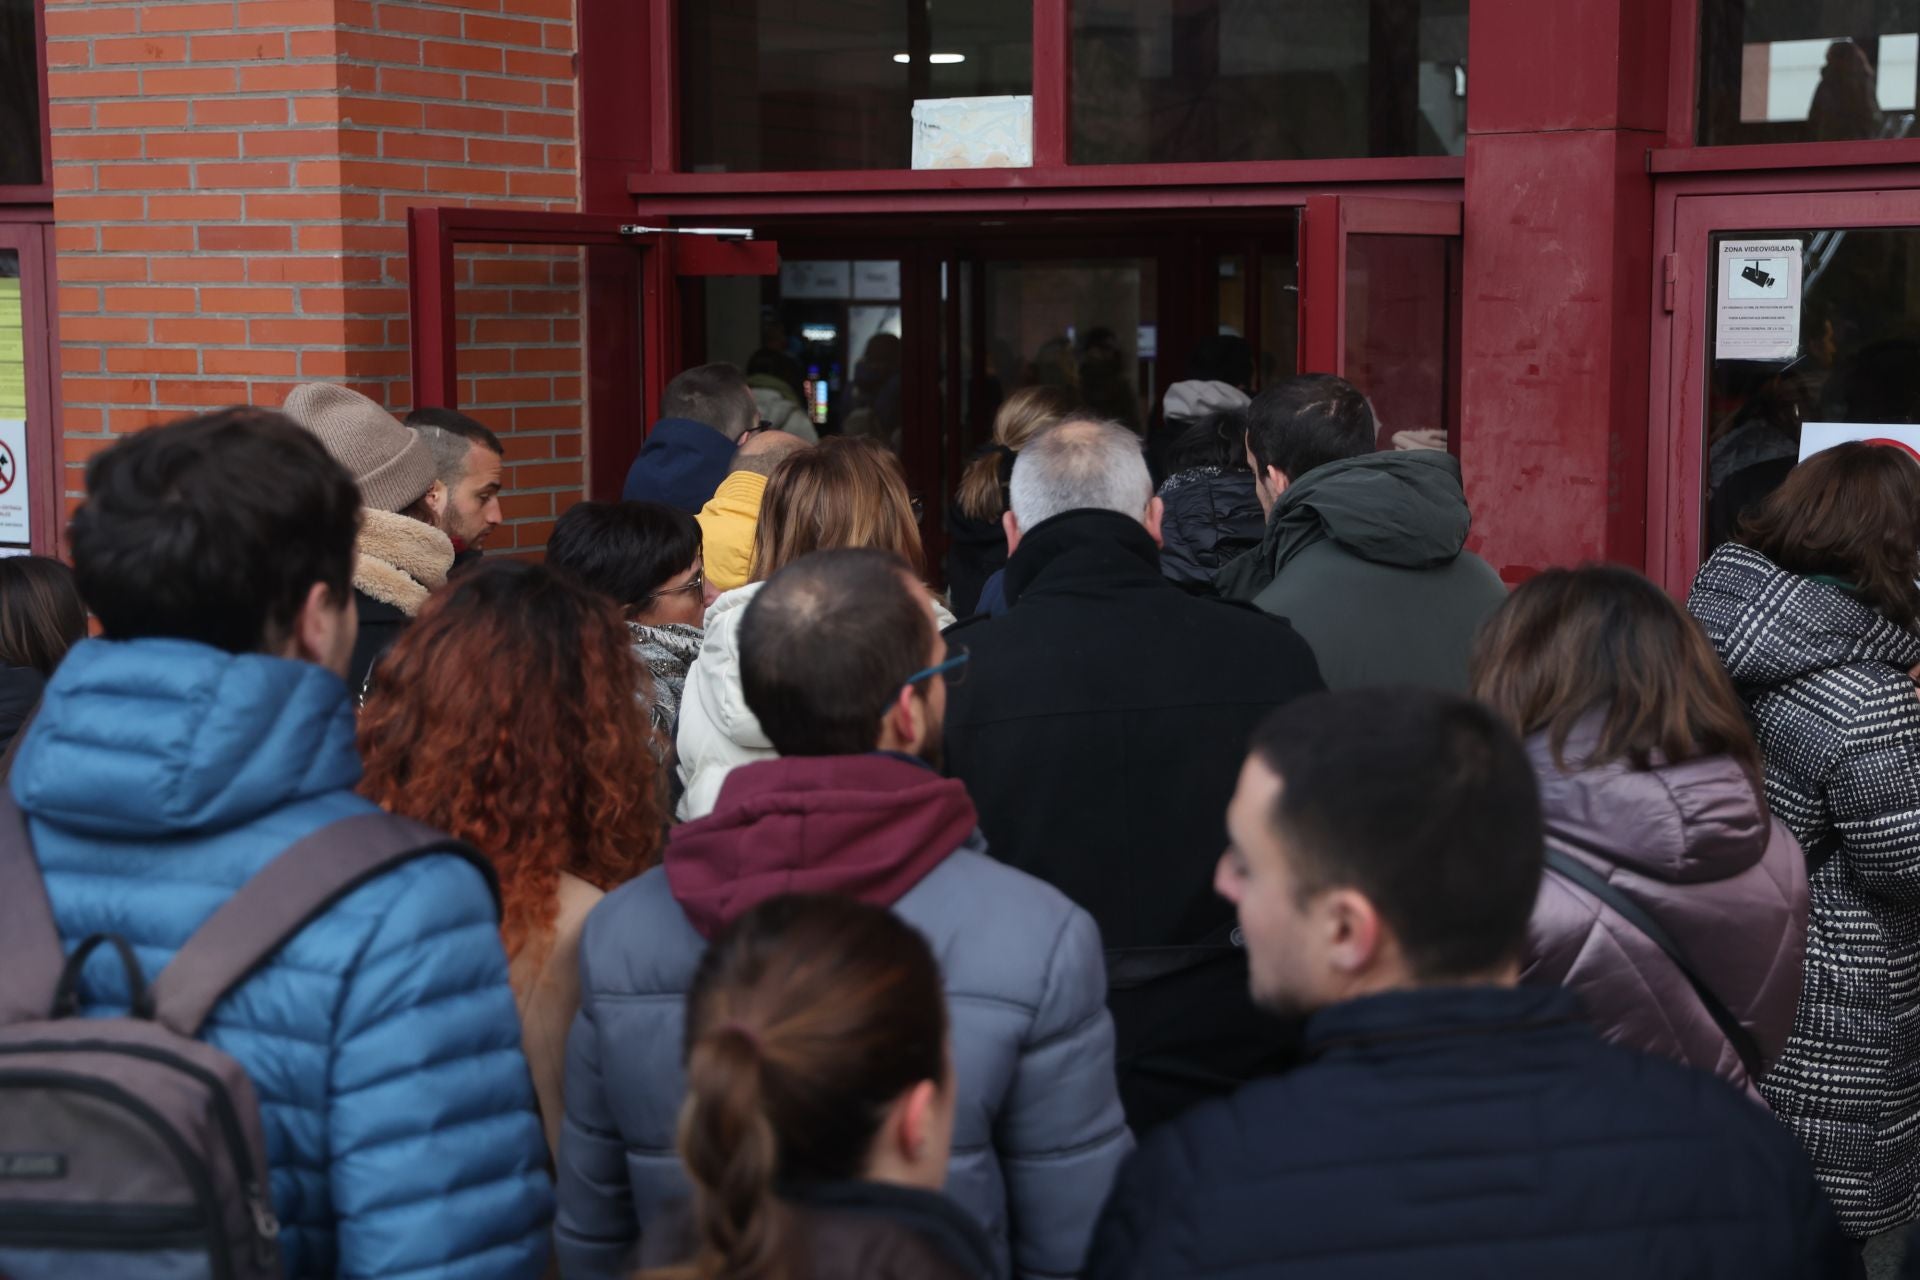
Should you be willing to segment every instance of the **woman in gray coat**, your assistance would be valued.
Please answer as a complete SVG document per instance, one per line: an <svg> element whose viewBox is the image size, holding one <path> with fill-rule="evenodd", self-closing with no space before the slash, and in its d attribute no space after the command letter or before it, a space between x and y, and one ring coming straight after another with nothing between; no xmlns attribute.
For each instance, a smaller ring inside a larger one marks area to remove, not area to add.
<svg viewBox="0 0 1920 1280"><path fill-rule="evenodd" d="M1760 756L1738 697L1698 625L1650 580L1622 567L1592 566L1544 572L1516 590L1481 633L1472 666L1474 691L1524 735L1541 785L1549 862L1531 923L1523 982L1573 989L1605 1038L1717 1074L1758 1098L1758 1077L1787 1043L1801 986L1808 907L1807 873L1798 844L1762 801ZM1645 921L1679 951L1676 959L1640 925Z"/></svg>
<svg viewBox="0 0 1920 1280"><path fill-rule="evenodd" d="M1848 1233L1860 1238L1892 1230L1920 1214L1920 702L1911 673L1920 655L1920 465L1901 449L1853 442L1819 454L1800 465L1699 572L1689 601L1748 707L1765 757L1768 800L1804 846L1811 873L1811 918L1802 994L1792 1037L1761 1089L1778 1114L1801 1137Z"/></svg>

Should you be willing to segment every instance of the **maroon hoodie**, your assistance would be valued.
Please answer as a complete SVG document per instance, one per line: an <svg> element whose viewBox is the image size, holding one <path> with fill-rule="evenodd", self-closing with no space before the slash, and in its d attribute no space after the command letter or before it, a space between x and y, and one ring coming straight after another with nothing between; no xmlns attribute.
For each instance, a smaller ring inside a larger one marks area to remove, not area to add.
<svg viewBox="0 0 1920 1280"><path fill-rule="evenodd" d="M900 757L875 752L868 755L778 759L739 766L728 775L713 814L674 829L663 858L669 886L696 931L707 938L762 901L784 893L838 893L889 908L977 831L977 815L963 784Z"/></svg>

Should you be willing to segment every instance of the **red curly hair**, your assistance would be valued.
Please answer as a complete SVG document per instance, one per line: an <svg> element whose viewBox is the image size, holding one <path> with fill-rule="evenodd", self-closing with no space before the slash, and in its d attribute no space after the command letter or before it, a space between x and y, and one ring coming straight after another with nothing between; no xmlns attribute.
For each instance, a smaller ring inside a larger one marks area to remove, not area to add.
<svg viewBox="0 0 1920 1280"><path fill-rule="evenodd" d="M550 946L563 871L606 891L645 871L653 862L664 831L649 713L638 696L647 677L614 605L538 565L496 561L458 579L429 603L375 668L357 738L366 771L359 791L382 807L446 831L488 855L499 873L503 900L503 939L510 958L529 944Z"/></svg>

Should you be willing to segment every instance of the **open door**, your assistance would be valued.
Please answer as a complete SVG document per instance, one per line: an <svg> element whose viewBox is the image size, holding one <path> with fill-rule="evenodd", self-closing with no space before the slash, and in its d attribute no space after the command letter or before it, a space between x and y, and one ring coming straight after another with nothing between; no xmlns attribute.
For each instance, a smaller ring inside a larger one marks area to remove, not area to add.
<svg viewBox="0 0 1920 1280"><path fill-rule="evenodd" d="M628 468L656 415L662 389L680 366L675 300L681 277L777 273L778 245L754 239L750 230L697 231L636 226L631 219L594 215L452 208L416 208L409 212L411 363L416 406L455 406L493 427L508 447L505 507L516 550L542 547L555 517L580 496L617 500Z"/></svg>
<svg viewBox="0 0 1920 1280"><path fill-rule="evenodd" d="M1370 397L1380 423L1379 447L1442 443L1457 454L1459 445L1461 203L1456 199L1431 200L1343 195L1309 197L1302 217L1300 371L1335 373L1353 382Z"/></svg>

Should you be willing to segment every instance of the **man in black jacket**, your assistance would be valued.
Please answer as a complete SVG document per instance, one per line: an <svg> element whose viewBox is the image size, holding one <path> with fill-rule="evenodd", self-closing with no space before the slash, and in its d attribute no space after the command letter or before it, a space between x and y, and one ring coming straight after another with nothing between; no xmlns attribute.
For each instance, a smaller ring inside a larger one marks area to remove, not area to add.
<svg viewBox="0 0 1920 1280"><path fill-rule="evenodd" d="M1268 1008L1305 1015L1309 1064L1196 1109L1154 1136L1125 1171L1096 1233L1089 1280L1537 1277L1565 1280L1682 1280L1710 1276L1778 1280L1851 1275L1857 1262L1797 1142L1767 1111L1711 1075L1601 1042L1565 990L1515 986L1542 867L1542 819L1533 775L1522 746L1488 709L1451 694L1403 688L1320 695L1288 706L1259 730L1227 817L1233 843L1218 869L1220 893L1235 902L1250 955L1253 996Z"/></svg>
<svg viewBox="0 0 1920 1280"><path fill-rule="evenodd" d="M1211 892L1211 871L1225 840L1221 818L1249 733L1270 710L1321 686L1312 652L1285 622L1248 608L1190 596L1161 576L1158 545L1162 512L1136 434L1112 423L1070 419L1027 444L1014 467L1006 529L1012 553L1005 576L1011 611L958 624L948 638L971 652L970 676L950 694L946 742L949 772L966 782L994 856L1053 884L1094 915L1106 944L1122 1097L1135 1131L1149 1129L1191 1104L1275 1069L1287 1059L1279 1027L1254 1009L1246 993L1246 967L1229 908Z"/></svg>

